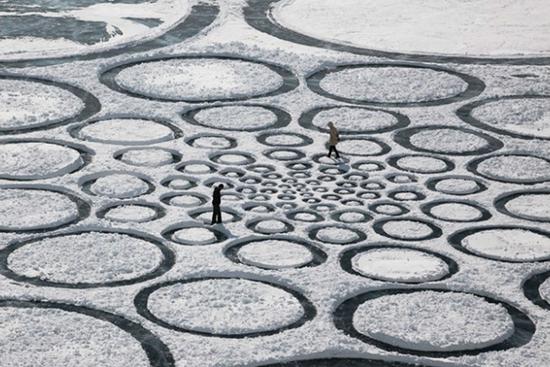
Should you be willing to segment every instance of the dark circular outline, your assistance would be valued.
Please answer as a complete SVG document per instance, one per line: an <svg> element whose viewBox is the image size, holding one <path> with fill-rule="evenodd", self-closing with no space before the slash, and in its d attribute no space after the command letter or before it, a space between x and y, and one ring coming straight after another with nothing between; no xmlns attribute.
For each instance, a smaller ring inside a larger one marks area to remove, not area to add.
<svg viewBox="0 0 550 367"><path fill-rule="evenodd" d="M381 162L373 160L360 160L353 163L352 163L351 167L359 171L364 173L367 172L376 172L385 170L385 166L383 162ZM358 168L363 164L372 164L377 166L377 169L373 170L365 170Z"/></svg>
<svg viewBox="0 0 550 367"><path fill-rule="evenodd" d="M437 156L433 156L428 154L419 154L415 153L411 154L405 153L391 156L387 159L387 163L391 166L401 171L408 172L416 174L439 174L449 172L455 169L456 167L454 162L447 158ZM399 166L399 160L405 158L409 158L411 157L430 158L442 161L446 167L442 170L433 170L423 171L404 168Z"/></svg>
<svg viewBox="0 0 550 367"><path fill-rule="evenodd" d="M328 256L324 251L314 244L299 237L294 236L278 234L267 237L254 235L255 236L249 236L232 241L227 245L223 251L223 255L233 262L235 263L267 270L277 271L291 269L299 269L309 267L314 267L322 264L327 260ZM238 253L241 248L251 243L256 242L270 241L273 240L285 241L297 244L307 248L310 252L313 258L310 262L299 266L277 268L273 268L250 264L245 261L243 261L238 257Z"/></svg>
<svg viewBox="0 0 550 367"><path fill-rule="evenodd" d="M542 272L536 273L530 276L523 282L522 287L524 295L534 304L538 306L547 310L550 310L550 302L544 298L540 292L540 288L543 283L550 277L550 271L544 271Z"/></svg>
<svg viewBox="0 0 550 367"><path fill-rule="evenodd" d="M262 280L253 279L238 277L231 277L217 276L213 277L191 278L160 283L148 287L141 290L134 299L134 304L137 311L141 316L154 323L167 329L192 334L209 337L217 337L241 339L251 337L256 337L272 335L291 329L298 328L314 318L317 313L316 309L312 302L296 290L287 287L282 285ZM304 310L304 315L297 321L285 326L271 330L233 334L214 333L198 331L179 327L170 324L158 318L147 309L149 296L158 289L178 284L183 284L208 280L219 280L221 279L227 279L246 280L251 282L255 282L270 286L286 292L297 299Z"/></svg>
<svg viewBox="0 0 550 367"><path fill-rule="evenodd" d="M386 180L392 183L399 184L410 184L418 182L418 178L412 174L403 172L399 172L395 173L391 173L387 174L384 176ZM400 182L395 179L399 176L408 177L408 182Z"/></svg>
<svg viewBox="0 0 550 367"><path fill-rule="evenodd" d="M308 231L308 236L311 240L319 242L327 245L342 246L346 246L355 244L367 240L367 234L360 230L352 227L348 225L340 224L332 224L330 225L315 225L308 228L307 233ZM320 230L328 228L334 228L332 227L348 230L356 234L358 238L349 242L343 243L337 243L326 241L321 240L317 238L317 235Z"/></svg>
<svg viewBox="0 0 550 367"><path fill-rule="evenodd" d="M205 160L193 159L194 160L190 160L179 163L175 168L178 171L186 175L194 175L192 176L210 174L214 173L218 171L218 167L215 165ZM206 166L209 168L209 172L203 173L204 172L197 173L185 172L185 167L189 165L194 165L196 164L201 164Z"/></svg>
<svg viewBox="0 0 550 367"><path fill-rule="evenodd" d="M139 224L144 223L151 222L164 217L166 214L166 210L161 206L154 203L150 203L145 201L124 201L122 202L117 202L111 203L102 207L96 212L96 216L100 219L105 219L110 221L121 222L121 221L112 220L105 217L110 210L122 206L126 206L130 205L133 206L137 206L149 208L155 211L155 215L152 219L145 221L127 221L123 223L132 223Z"/></svg>
<svg viewBox="0 0 550 367"><path fill-rule="evenodd" d="M322 158L328 158L326 153L316 153L311 156L311 160L312 160L316 163L322 165L332 165L337 166L343 163L347 163L349 162L349 158L341 156L339 160L332 159L332 162L323 162L319 160Z"/></svg>
<svg viewBox="0 0 550 367"><path fill-rule="evenodd" d="M472 102L461 107L454 113L463 121L477 128L478 128L514 138L521 139L529 139L550 140L550 137L539 136L532 134L519 133L496 127L488 123L483 122L472 116L472 113L476 108L495 102L506 100L537 99L550 99L550 95L541 95L527 94L525 95L515 95L494 97Z"/></svg>
<svg viewBox="0 0 550 367"><path fill-rule="evenodd" d="M227 234L215 228L205 225L201 225L200 223L187 221L188 222L181 222L170 226L166 228L161 231L161 236L165 239L180 246L199 247L216 245L221 243L225 241L229 238ZM212 243L202 244L197 244L185 243L172 238L172 235L179 230L190 228L203 228L208 230L214 234L216 238L216 241Z"/></svg>
<svg viewBox="0 0 550 367"><path fill-rule="evenodd" d="M296 149L288 148L272 148L270 149L264 150L262 153L265 157L272 160L285 162L292 161L300 160L305 158L306 154L300 150ZM279 151L291 152L297 155L295 156L297 157L289 158L275 158L271 155L276 152L280 152Z"/></svg>
<svg viewBox="0 0 550 367"><path fill-rule="evenodd" d="M415 190L411 188L412 189L403 188L399 188L389 192L387 195L390 198L396 201L406 202L407 201L421 201L425 199L426 199L426 195L423 193ZM402 193L413 193L417 196L413 199L400 199L395 196Z"/></svg>
<svg viewBox="0 0 550 367"><path fill-rule="evenodd" d="M115 115L108 118L94 119L80 124L68 126L67 131L71 137L82 141L112 145L132 146L149 145L180 139L183 135L183 131L181 129L170 122L156 118L152 118L143 116L125 115ZM161 125L170 129L173 133L173 137L168 139L164 138L142 141L136 141L132 142L111 140L112 141L92 138L85 138L80 135L81 130L86 127L96 123L99 123L111 120L142 120Z"/></svg>
<svg viewBox="0 0 550 367"><path fill-rule="evenodd" d="M321 212L333 210L336 208L336 205L335 205L331 203L319 203L311 205L310 206L311 210L316 210ZM326 210L324 209L319 210L319 207L324 207L328 208Z"/></svg>
<svg viewBox="0 0 550 367"><path fill-rule="evenodd" d="M342 331L349 336L373 345L384 350L413 355L440 358L469 355L477 355L481 353L492 351L499 351L522 346L529 343L536 329L534 322L529 317L529 316L511 304L486 296L470 292L453 290L444 288L429 287L415 288L392 288L369 291L349 298L340 304L335 310L333 314L333 320L336 328ZM443 293L459 293L473 295L484 299L486 302L503 306L512 318L514 325L514 333L504 341L482 348L451 351L423 351L395 346L372 338L358 332L353 325L353 316L359 306L366 301L389 295L406 294L423 291L433 291Z"/></svg>
<svg viewBox="0 0 550 367"><path fill-rule="evenodd" d="M81 314L102 321L107 322L117 327L130 335L139 342L148 359L149 363L151 367L174 367L175 363L174 359L169 349L160 338L150 331L146 329L140 324L115 314L83 306L78 306L70 304L38 300L30 300L0 299L0 307L33 308L54 309Z"/></svg>
<svg viewBox="0 0 550 367"><path fill-rule="evenodd" d="M381 198L381 194L375 191L361 191L357 193L357 197L364 200L375 200ZM362 197L366 194L369 194L375 196L371 198L366 198Z"/></svg>
<svg viewBox="0 0 550 367"><path fill-rule="evenodd" d="M504 147L504 143L497 139L487 134L474 130L456 126L440 125L424 125L404 129L397 131L393 136L393 140L400 145L407 149L424 153L439 154L453 156L470 156L486 154L494 152ZM470 134L482 139L486 142L485 146L472 151L464 152L450 152L442 150L434 150L426 149L414 146L410 141L412 136L418 133L431 130L451 130L458 131L462 133Z"/></svg>
<svg viewBox="0 0 550 367"><path fill-rule="evenodd" d="M399 60L404 61L445 63L490 65L494 64L503 65L545 65L550 64L550 57L502 57L498 58L484 57L475 57L452 55L434 55L424 54L404 53L393 51L385 51L354 46L334 42L326 41L291 30L278 23L272 13L272 11L279 0L248 0L247 5L243 10L244 17L248 25L261 32L283 40L303 45L343 52L348 52L354 54Z"/></svg>
<svg viewBox="0 0 550 367"><path fill-rule="evenodd" d="M245 166L253 164L257 161L256 160L253 155L243 151L233 151L222 150L209 155L209 159L214 163L226 166ZM225 155L240 155L246 158L246 162L242 163L228 163L220 162L219 159Z"/></svg>
<svg viewBox="0 0 550 367"><path fill-rule="evenodd" d="M358 209L341 209L330 213L330 218L335 221L341 223L351 225L359 223L365 223L369 221L373 220L373 218L370 214L365 211ZM356 213L361 214L365 217L362 220L354 222L350 222L344 221L340 219L341 215L345 214L348 213Z"/></svg>
<svg viewBox="0 0 550 367"><path fill-rule="evenodd" d="M507 180L486 175L478 171L478 166L483 162L490 159L497 157L506 157L510 156L523 157L527 157L534 158L545 161L550 164L550 159L544 157L529 153L519 152L509 152L505 153L500 153L486 156L478 158L472 160L467 163L466 168L468 171L480 177L493 181L505 183L509 183L527 185L533 185L550 181L550 174L545 179L533 181L535 180L517 179Z"/></svg>
<svg viewBox="0 0 550 367"><path fill-rule="evenodd" d="M89 217L91 210L91 204L87 201L81 198L75 193L64 188L55 186L43 185L15 184L8 184L6 185L0 185L0 190L7 189L36 190L34 191L49 191L65 196L75 204L78 214L77 218L67 222L59 224L55 224L47 227L39 226L39 228L23 229L8 230L0 228L0 233L26 233L24 234L33 233L45 233L67 227L77 223Z"/></svg>
<svg viewBox="0 0 550 367"><path fill-rule="evenodd" d="M305 223L316 223L324 221L324 217L319 214L315 211L306 209L296 209L289 211L285 212L285 214L288 219ZM302 213L314 215L315 219L310 221L306 221L299 219L296 218L297 215Z"/></svg>
<svg viewBox="0 0 550 367"><path fill-rule="evenodd" d="M256 174L262 174L266 173L273 172L276 170L275 166L274 166L270 164L264 164L261 163L257 164L253 164L246 167L244 168L247 170Z"/></svg>
<svg viewBox="0 0 550 367"><path fill-rule="evenodd" d="M252 211L253 208L258 207L263 207L267 209L267 213L271 213L276 211L275 207L272 205L268 203L256 202L247 202L241 205L242 209L248 212L248 211ZM264 213L266 212L261 212Z"/></svg>
<svg viewBox="0 0 550 367"><path fill-rule="evenodd" d="M479 179L475 177L466 176L462 175L449 175L443 176L435 177L428 179L425 184L428 189L432 191L449 195L458 196L467 196L476 194L488 190L487 186ZM443 181L449 179L464 180L473 181L477 184L478 188L473 191L462 193L455 193L448 191L441 191L436 189L437 184Z"/></svg>
<svg viewBox="0 0 550 367"><path fill-rule="evenodd" d="M344 155L355 157L378 157L386 154L391 151L391 147L386 143L380 139L368 136L360 135L351 135L340 139L340 143L344 143L345 141L358 140L367 141L378 145L381 151L377 153L357 154L359 153L350 153L340 148L339 152ZM328 151L328 143L324 144Z"/></svg>
<svg viewBox="0 0 550 367"><path fill-rule="evenodd" d="M525 220L535 222L539 222L546 223L550 222L550 217L547 217L547 219L543 219L539 217L534 217L527 215L515 214L510 211L506 208L506 204L512 200L522 196L526 196L543 194L550 195L550 189L537 189L535 190L520 190L509 192L504 193L498 196L495 200L493 205L500 213L504 214L513 218Z"/></svg>
<svg viewBox="0 0 550 367"><path fill-rule="evenodd" d="M171 175L162 179L160 183L163 186L172 190L188 190L198 186L198 181L196 181L194 177L190 176L180 175ZM181 189L176 189L171 187L170 184L174 179L184 179L189 181L190 183L188 187Z"/></svg>
<svg viewBox="0 0 550 367"><path fill-rule="evenodd" d="M290 223L280 218L274 217L255 217L255 218L248 220L245 225L250 230L259 234L265 235L269 235L270 238L277 235L289 233L293 232L295 227ZM260 230L256 227L258 223L266 220L277 220L285 225L284 231L280 232L274 232L264 231Z"/></svg>
<svg viewBox="0 0 550 367"><path fill-rule="evenodd" d="M352 248L344 251L339 255L339 262L342 269L351 274L366 278L384 282L400 284L419 284L437 282L448 279L459 271L459 266L454 260L447 256L433 251L401 244L397 244L385 242L376 242L365 246ZM397 249L412 250L436 257L446 263L449 271L442 277L434 280L420 281L407 281L387 280L365 275L357 271L353 268L352 259L358 254L378 249Z"/></svg>
<svg viewBox="0 0 550 367"><path fill-rule="evenodd" d="M172 164L176 164L180 162L182 158L182 154L175 150L156 146L152 147L133 147L125 148L118 150L113 153L113 158L127 165L135 167L155 168L172 165ZM145 150L160 150L171 154L173 160L169 163L165 163L160 165L152 165L154 166L143 164L136 164L130 163L122 159L124 154L130 151L143 151Z"/></svg>
<svg viewBox="0 0 550 367"><path fill-rule="evenodd" d="M20 177L8 175L4 173L0 173L0 179L10 181L33 181L63 176L72 174L82 169L91 163L92 158L95 154L95 151L85 146L78 144L61 140L40 138L11 138L9 139L4 139L0 140L0 146L12 144L29 143L40 143L54 145L64 148L75 150L79 155L82 162L79 166L67 172L63 172L63 168L53 173L34 178L27 176Z"/></svg>
<svg viewBox="0 0 550 367"><path fill-rule="evenodd" d="M238 144L237 139L230 137L220 134L210 133L199 133L185 139L185 143L190 146L197 149L206 149L213 150L211 149L221 150L225 150L237 148ZM218 147L214 148L202 147L198 147L193 145L195 141L202 138L221 138L226 139L229 143L229 147Z"/></svg>
<svg viewBox="0 0 550 367"><path fill-rule="evenodd" d="M386 188L386 185L383 183L377 180L367 180L360 183L360 188L361 188L365 190L382 190ZM376 188L365 187L370 184L376 184L379 186Z"/></svg>
<svg viewBox="0 0 550 367"><path fill-rule="evenodd" d="M403 215L410 213L410 209L403 205L399 203L388 200L381 200L368 205L368 209L373 212L377 214L382 215L393 217L395 217ZM398 207L401 211L401 212L397 214L393 214L380 212L377 210L379 206L383 206L384 205L390 205L396 207Z"/></svg>
<svg viewBox="0 0 550 367"><path fill-rule="evenodd" d="M17 281L39 286L74 289L83 289L113 287L131 285L144 282L159 277L167 272L174 266L176 259L176 255L159 239L149 234L121 228L97 228L80 228L53 234L49 234L38 237L28 238L13 242L6 247L0 250L0 274L10 279ZM9 256L16 250L24 246L50 238L63 237L94 232L113 234L122 234L132 238L144 241L153 245L160 250L163 256L163 260L151 271L146 274L130 279L103 282L89 283L69 283L57 282L41 279L39 276L35 277L30 277L18 274L9 268L8 263Z"/></svg>
<svg viewBox="0 0 550 367"><path fill-rule="evenodd" d="M447 237L448 243L457 250L463 253L487 260L508 263L542 263L550 261L550 252L546 257L539 260L524 260L502 259L497 258L475 253L462 246L461 242L465 238L476 233L488 230L504 230L502 229L510 230L517 229L531 232L545 237L550 239L550 233L538 228L529 227L518 225L488 225L484 226L478 226L456 231Z"/></svg>
<svg viewBox="0 0 550 367"><path fill-rule="evenodd" d="M456 200L442 199L438 199L422 204L420 207L421 211L426 215L437 220L454 223L469 223L482 222L490 219L492 215L489 210L486 209L477 203L473 201L467 200ZM441 204L460 204L468 206L476 209L479 211L480 217L476 219L472 220L457 220L443 219L432 214L431 209Z"/></svg>
<svg viewBox="0 0 550 367"><path fill-rule="evenodd" d="M345 199L340 201L341 204L347 206L363 206L364 204L360 199L352 198L348 198L350 199Z"/></svg>
<svg viewBox="0 0 550 367"><path fill-rule="evenodd" d="M299 125L306 129L323 133L329 133L328 129L319 127L313 124L314 118L320 113L328 110L344 108L366 110L374 112L379 112L393 116L398 121L392 126L375 129L357 130L341 130L338 132L342 135L354 135L379 134L389 132L398 129L404 128L410 125L410 119L405 115L401 113L389 110L377 109L357 106L339 105L330 105L332 106L317 107L302 113L298 120Z"/></svg>
<svg viewBox="0 0 550 367"><path fill-rule="evenodd" d="M372 63L339 65L323 68L313 72L306 77L306 83L309 89L319 95L328 98L338 101L352 104L365 105L384 107L416 107L439 106L458 102L479 96L485 89L485 83L480 79L474 76L446 68L425 64L417 64L397 62L386 63ZM340 96L329 92L321 88L320 83L327 75L345 70L358 69L366 69L389 68L418 69L429 70L448 74L459 79L467 85L465 90L453 96L432 100L413 102L379 102L367 99L357 99Z"/></svg>
<svg viewBox="0 0 550 367"><path fill-rule="evenodd" d="M159 198L162 203L168 206L179 208L186 208L186 209L199 207L207 203L209 198L205 195L201 193L189 191L185 190L187 191L182 191L170 192L163 194ZM188 206L180 205L175 205L171 203L171 199L181 196L191 196L199 200L201 204Z"/></svg>
<svg viewBox="0 0 550 367"><path fill-rule="evenodd" d="M340 357L342 358L333 357L320 359L305 359L295 360L271 364L263 364L257 367L428 367L427 365L403 363L392 360L378 359L355 358Z"/></svg>
<svg viewBox="0 0 550 367"><path fill-rule="evenodd" d="M441 237L443 233L442 229L438 226L430 222L420 218L416 217L402 217L398 218L391 217L387 218L383 218L375 221L372 226L373 230L378 234L387 238L399 241L405 241L409 242L416 241L421 241L435 239ZM409 238L401 237L394 236L389 234L383 229L383 225L389 222L401 222L406 221L419 222L427 226L431 229L431 233L422 237Z"/></svg>
<svg viewBox="0 0 550 367"><path fill-rule="evenodd" d="M100 197L110 199L126 200L133 199L150 194L155 191L155 187L151 180L143 175L134 172L128 171L103 171L83 177L80 183L80 189L85 193L91 196ZM143 193L129 197L125 197L121 198L102 195L94 193L91 189L91 186L100 178L105 177L116 174L120 174L132 176L137 178L145 182L148 187L147 191Z"/></svg>
<svg viewBox="0 0 550 367"><path fill-rule="evenodd" d="M225 167L227 168L222 168L219 172L219 174L225 177L236 178L240 178L246 175L246 172L243 170L236 167ZM229 175L233 173L235 173L234 177Z"/></svg>
<svg viewBox="0 0 550 367"><path fill-rule="evenodd" d="M142 60L119 63L106 68L99 72L99 81L112 90L132 97L153 101L164 102L185 102L189 103L210 102L223 102L240 101L258 98L271 97L286 93L293 90L298 87L300 83L297 77L288 69L282 66L263 61L243 58L238 56L218 55L185 55L181 56L172 56L147 58ZM116 78L119 73L125 69L138 65L148 63L153 63L172 60L196 60L199 59L206 59L222 61L236 61L263 66L275 73L281 78L283 82L281 86L273 90L256 94L237 97L220 97L200 99L193 98L159 97L149 96L140 92L133 92L122 87L116 82Z"/></svg>
<svg viewBox="0 0 550 367"><path fill-rule="evenodd" d="M23 75L2 73L0 76L0 80L11 80L24 81L33 83L37 83L51 87L55 87L67 91L72 94L83 102L84 106L82 110L71 116L58 118L40 123L31 125L27 127L9 128L0 128L0 136L5 135L12 135L51 129L68 124L85 120L98 113L101 109L101 103L95 96L83 89L66 83L45 79ZM4 64L0 61L0 65Z"/></svg>
<svg viewBox="0 0 550 367"><path fill-rule="evenodd" d="M279 147L283 148L296 147L302 147L307 146L313 144L313 139L308 136L290 131L269 131L260 134L256 136L256 139L260 144L272 147ZM271 144L267 142L267 139L276 135L288 135L301 138L303 143L293 144L281 145Z"/></svg>
<svg viewBox="0 0 550 367"><path fill-rule="evenodd" d="M212 207L201 207L190 210L187 214L196 221L207 224L211 221L207 220L201 221L198 217L204 213L212 212ZM235 210L231 207L225 206L221 206L221 210L222 214L224 213L232 215L234 220L224 220L224 222L231 223L237 222L243 219L243 216L239 212Z"/></svg>

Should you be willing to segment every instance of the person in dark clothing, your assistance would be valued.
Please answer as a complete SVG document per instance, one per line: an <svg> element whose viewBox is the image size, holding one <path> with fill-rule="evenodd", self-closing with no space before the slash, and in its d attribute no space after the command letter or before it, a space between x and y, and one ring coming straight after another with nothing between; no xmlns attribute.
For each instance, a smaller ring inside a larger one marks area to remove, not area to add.
<svg viewBox="0 0 550 367"><path fill-rule="evenodd" d="M334 126L333 122L329 122L328 124L329 130L329 143L328 141L329 148L328 157L330 158L332 154L332 152L334 152L336 156L336 160L340 158L339 152L337 151L336 146L339 142L339 133L336 127Z"/></svg>
<svg viewBox="0 0 550 367"><path fill-rule="evenodd" d="M221 201L221 191L224 187L222 183L214 188L212 201L213 209L212 221L211 224L222 223L221 211L220 207Z"/></svg>

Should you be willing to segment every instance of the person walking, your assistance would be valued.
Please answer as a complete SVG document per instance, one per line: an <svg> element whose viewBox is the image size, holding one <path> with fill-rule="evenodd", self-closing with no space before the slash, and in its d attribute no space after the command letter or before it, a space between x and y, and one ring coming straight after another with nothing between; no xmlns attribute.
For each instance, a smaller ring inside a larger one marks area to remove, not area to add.
<svg viewBox="0 0 550 367"><path fill-rule="evenodd" d="M328 124L330 137L329 135L329 148L328 157L330 158L333 152L335 153L336 159L340 158L339 152L337 151L336 146L339 142L340 141L339 137L339 133L337 129L334 125L333 122L329 122Z"/></svg>
<svg viewBox="0 0 550 367"><path fill-rule="evenodd" d="M221 191L224 187L222 183L214 188L212 201L213 211L211 226L218 223L222 223L221 211L220 207L221 201Z"/></svg>

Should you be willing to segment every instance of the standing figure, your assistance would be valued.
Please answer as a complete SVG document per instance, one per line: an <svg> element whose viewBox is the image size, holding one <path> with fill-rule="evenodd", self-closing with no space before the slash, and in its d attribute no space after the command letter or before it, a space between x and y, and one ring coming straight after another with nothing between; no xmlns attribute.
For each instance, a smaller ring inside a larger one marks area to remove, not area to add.
<svg viewBox="0 0 550 367"><path fill-rule="evenodd" d="M329 148L328 157L330 158L333 150L335 154L337 159L341 158L340 157L339 153L336 148L336 146L339 142L340 141L339 137L339 133L337 129L334 125L332 121L328 123L330 137L329 138Z"/></svg>
<svg viewBox="0 0 550 367"><path fill-rule="evenodd" d="M221 201L221 191L224 187L222 183L214 188L212 201L213 209L213 213L212 220L211 224L222 223L221 211L220 207Z"/></svg>

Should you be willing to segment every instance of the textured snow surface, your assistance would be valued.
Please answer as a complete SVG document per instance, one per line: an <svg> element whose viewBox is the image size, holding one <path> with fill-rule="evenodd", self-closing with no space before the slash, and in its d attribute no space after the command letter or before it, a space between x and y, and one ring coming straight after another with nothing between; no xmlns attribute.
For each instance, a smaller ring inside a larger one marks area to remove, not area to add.
<svg viewBox="0 0 550 367"><path fill-rule="evenodd" d="M210 244L216 242L216 237L214 233L207 228L194 227L190 228L186 228L178 230L173 234L173 239L177 241L182 241L194 245L205 245Z"/></svg>
<svg viewBox="0 0 550 367"><path fill-rule="evenodd" d="M150 142L155 142L168 140L174 137L172 130L166 126L150 120L134 119L110 119L96 122L85 126L80 130L79 135L82 139L113 144L146 144Z"/></svg>
<svg viewBox="0 0 550 367"><path fill-rule="evenodd" d="M205 59L180 59L164 60L139 64L124 69L114 78L121 86L131 91L151 97L157 97L171 99L181 99L198 101L207 99L232 98L239 98L251 95L263 94L279 88L282 84L282 78L276 73L263 65L245 61L213 59L203 58Z"/></svg>
<svg viewBox="0 0 550 367"><path fill-rule="evenodd" d="M420 102L441 99L456 95L466 90L467 84L456 76L443 72L426 69L419 69L395 67L364 67L338 71L327 75L320 83L321 88L331 93L342 97L354 99L366 99L376 102L404 103L409 102Z"/></svg>
<svg viewBox="0 0 550 367"><path fill-rule="evenodd" d="M548 278L540 285L539 290L540 293L543 299L550 303L550 278Z"/></svg>
<svg viewBox="0 0 550 367"><path fill-rule="evenodd" d="M2 325L2 331L0 335L0 356L3 365L17 367L32 367L36 366L47 367L70 366L93 367L127 366L144 367L150 366L145 353L137 340L127 333L110 323L77 313L54 309L0 307L0 321Z"/></svg>
<svg viewBox="0 0 550 367"><path fill-rule="evenodd" d="M266 284L240 279L212 279L183 284L178 284L167 286L153 292L149 300L149 308L155 316L173 325L191 330L214 333L239 334L277 329L294 323L304 315L304 310L299 301L292 295L285 291Z"/></svg>
<svg viewBox="0 0 550 367"><path fill-rule="evenodd" d="M340 152L346 154L364 156L379 155L382 151L382 147L378 143L371 141L360 139L355 139L351 138L340 142L337 147Z"/></svg>
<svg viewBox="0 0 550 367"><path fill-rule="evenodd" d="M495 344L505 339L513 333L514 327L511 317L503 306L487 302L482 298L475 295L445 292L421 291L410 294L404 294L383 296L366 302L359 306L353 317L354 326L358 331L375 339L394 345L416 350L429 351L448 351L473 349Z"/></svg>
<svg viewBox="0 0 550 367"><path fill-rule="evenodd" d="M421 222L410 220L402 220L398 221L390 221L386 223L382 226L385 232L392 236L405 239L419 239L428 236L432 233L432 229L426 224Z"/></svg>
<svg viewBox="0 0 550 367"><path fill-rule="evenodd" d="M322 129L327 129L327 124L332 121L342 134L348 131L368 131L378 129L390 128L397 124L397 119L392 115L381 111L377 111L357 108L343 107L337 107L319 112L313 119L313 125Z"/></svg>
<svg viewBox="0 0 550 367"><path fill-rule="evenodd" d="M156 211L149 207L137 205L122 205L111 209L105 214L105 218L113 221L124 222L138 222L136 223L146 222L152 220L156 215Z"/></svg>
<svg viewBox="0 0 550 367"><path fill-rule="evenodd" d="M112 174L110 175L98 178L92 185L91 189L95 194L113 198L125 198L138 196L147 192L148 188L146 182L135 176L127 174Z"/></svg>
<svg viewBox="0 0 550 367"><path fill-rule="evenodd" d="M550 47L544 35L550 31L550 26L547 21L550 10L545 0L526 0L521 2L492 0L446 0L434 2L429 0L412 0L405 3L398 0L385 1L383 8L377 0L341 0L337 1L325 0L316 1L298 0L284 0L275 8L274 15L277 21L290 29L325 40L372 49L412 53L496 56L534 55L550 52Z"/></svg>
<svg viewBox="0 0 550 367"><path fill-rule="evenodd" d="M0 146L0 176L7 176L11 178L26 179L41 178L47 176L52 176L69 172L74 169L78 168L83 162L79 152L71 148L47 143L21 142Z"/></svg>
<svg viewBox="0 0 550 367"><path fill-rule="evenodd" d="M474 253L489 257L495 259L499 259L515 261L526 261L545 260L550 258L550 238L530 231L519 229L488 229L466 236L462 242L463 246Z"/></svg>
<svg viewBox="0 0 550 367"><path fill-rule="evenodd" d="M29 277L38 277L43 280L65 283L87 283L110 282L136 278L154 270L161 263L162 253L157 247L144 240L134 238L123 234L91 232L87 233L47 238L26 245L14 251L8 258L8 267L16 273Z"/></svg>
<svg viewBox="0 0 550 367"><path fill-rule="evenodd" d="M404 170L408 170L419 173L425 173L441 171L445 170L447 166L444 161L434 157L420 156L407 156L397 160L398 167Z"/></svg>
<svg viewBox="0 0 550 367"><path fill-rule="evenodd" d="M473 221L477 220L481 218L481 213L478 209L471 206L459 203L442 203L435 206L430 210L431 214L437 218L442 220L457 221Z"/></svg>
<svg viewBox="0 0 550 367"><path fill-rule="evenodd" d="M458 130L441 128L430 130L417 132L411 137L410 141L413 146L425 150L437 152L443 152L452 154L461 153L467 153L472 152L487 146L487 141L481 137L474 134Z"/></svg>
<svg viewBox="0 0 550 367"><path fill-rule="evenodd" d="M513 214L519 215L525 217L529 217L541 220L550 220L550 194L544 194L534 194L519 196L509 201L505 204L505 208Z"/></svg>
<svg viewBox="0 0 550 367"><path fill-rule="evenodd" d="M20 80L0 79L0 105L2 105L0 112L0 129L17 128L26 128L44 125L75 116L84 109L84 103L76 96L70 92L61 88L36 82Z"/></svg>
<svg viewBox="0 0 550 367"><path fill-rule="evenodd" d="M169 164L173 162L173 157L171 153L167 151L160 149L150 148L148 149L136 149L127 151L122 154L121 159L125 163L133 165L140 166L154 167Z"/></svg>
<svg viewBox="0 0 550 367"><path fill-rule="evenodd" d="M359 238L358 234L346 228L334 227L330 227L326 227L321 229L317 232L316 238L321 241L329 243L338 244L344 244L349 243L355 241Z"/></svg>
<svg viewBox="0 0 550 367"><path fill-rule="evenodd" d="M9 189L0 189L0 229L11 231L37 229L60 225L67 223L78 218L78 209L76 204L66 196L56 192L41 190Z"/></svg>
<svg viewBox="0 0 550 367"><path fill-rule="evenodd" d="M241 130L252 129L267 128L274 124L277 118L273 112L265 108L258 106L222 106L220 107L209 108L200 111L194 116L197 121L208 127L232 130Z"/></svg>
<svg viewBox="0 0 550 367"><path fill-rule="evenodd" d="M408 249L386 248L381 249L374 249L358 254L352 258L352 266L354 270L366 276L382 280L402 282L425 282L439 279L445 276L449 271L447 264L438 257L418 251Z"/></svg>
<svg viewBox="0 0 550 367"><path fill-rule="evenodd" d="M298 244L282 240L267 240L257 241L244 245L238 252L239 259L245 263L273 269L298 267L307 264L313 260L313 256L310 250L303 246Z"/></svg>
<svg viewBox="0 0 550 367"><path fill-rule="evenodd" d="M490 157L480 163L477 168L479 172L492 178L508 181L520 180L533 181L541 181L550 179L550 161L538 157L514 155L500 156Z"/></svg>
<svg viewBox="0 0 550 367"><path fill-rule="evenodd" d="M461 179L447 178L449 179L444 179L440 181L435 185L435 189L442 192L458 195L469 193L474 191L478 188L478 184L473 180Z"/></svg>

